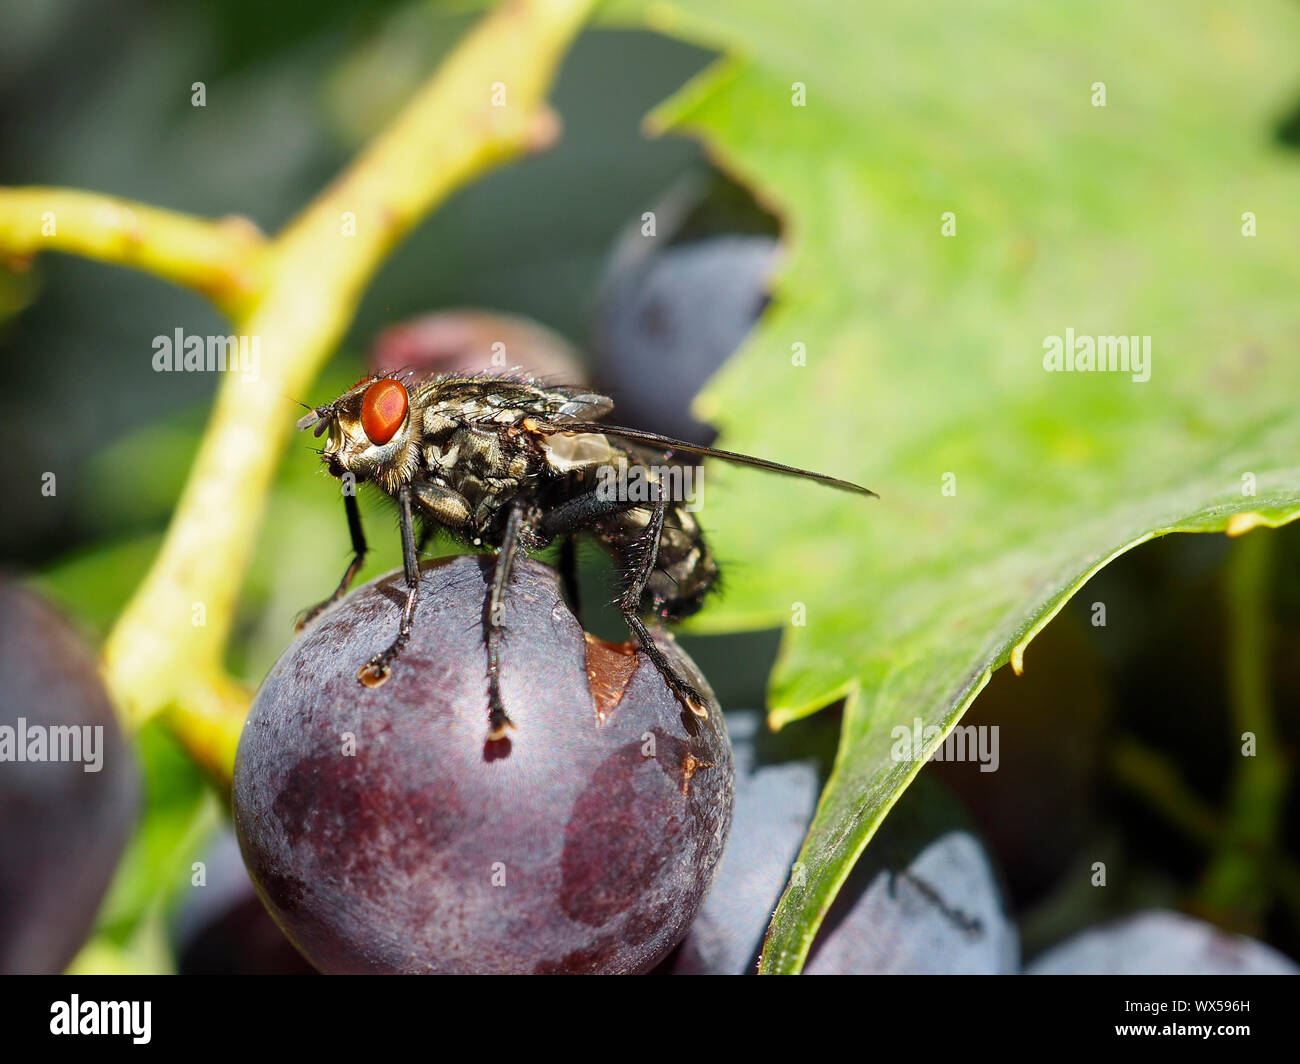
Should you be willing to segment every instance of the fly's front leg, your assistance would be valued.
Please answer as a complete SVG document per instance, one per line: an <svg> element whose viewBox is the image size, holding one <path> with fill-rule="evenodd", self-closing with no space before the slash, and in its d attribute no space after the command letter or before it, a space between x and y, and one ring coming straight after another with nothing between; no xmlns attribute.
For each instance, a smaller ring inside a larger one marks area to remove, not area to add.
<svg viewBox="0 0 1300 1064"><path fill-rule="evenodd" d="M409 640L418 597L420 576L413 523L410 487L402 487L397 496L402 544L405 581L407 590L398 636L389 647L377 654L358 671L358 681L368 687L377 687L389 677L391 663L399 656Z"/></svg>
<svg viewBox="0 0 1300 1064"><path fill-rule="evenodd" d="M328 598L306 611L299 619L295 627L299 630L344 595L362 566L368 550L355 494L344 491L344 501L352 547L353 557L336 589Z"/></svg>
<svg viewBox="0 0 1300 1064"><path fill-rule="evenodd" d="M488 662L487 673L489 704L489 742L505 738L506 731L515 728L504 707L500 692L500 654L506 594L511 572L518 549L522 520L522 509L514 504L509 510L501 545L496 560L492 589L488 600L485 633Z"/></svg>

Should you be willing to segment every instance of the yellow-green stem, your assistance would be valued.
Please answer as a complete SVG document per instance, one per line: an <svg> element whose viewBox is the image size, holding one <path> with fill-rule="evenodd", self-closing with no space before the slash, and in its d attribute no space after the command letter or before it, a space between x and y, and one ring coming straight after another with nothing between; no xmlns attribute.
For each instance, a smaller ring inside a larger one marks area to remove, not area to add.
<svg viewBox="0 0 1300 1064"><path fill-rule="evenodd" d="M0 253L11 266L21 266L38 253L48 251L65 252L139 269L204 294L229 314L236 315L245 309L262 284L260 269L264 237L249 220L236 217L210 221L113 197L77 190L46 187L0 188Z"/></svg>

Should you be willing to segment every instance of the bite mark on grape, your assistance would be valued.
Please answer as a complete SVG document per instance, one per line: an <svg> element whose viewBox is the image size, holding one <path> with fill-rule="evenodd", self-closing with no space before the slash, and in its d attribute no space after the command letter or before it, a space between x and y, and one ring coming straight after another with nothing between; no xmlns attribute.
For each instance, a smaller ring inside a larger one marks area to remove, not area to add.
<svg viewBox="0 0 1300 1064"><path fill-rule="evenodd" d="M589 688L593 697L598 722L604 723L610 712L620 704L628 686L639 665L636 645L630 642L612 643L601 640L588 633L584 633L586 644L586 669Z"/></svg>

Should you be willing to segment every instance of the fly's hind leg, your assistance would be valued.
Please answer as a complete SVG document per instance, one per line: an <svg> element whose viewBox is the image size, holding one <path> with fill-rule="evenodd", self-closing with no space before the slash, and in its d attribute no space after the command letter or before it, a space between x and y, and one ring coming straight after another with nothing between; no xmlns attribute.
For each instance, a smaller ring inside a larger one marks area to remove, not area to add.
<svg viewBox="0 0 1300 1064"><path fill-rule="evenodd" d="M418 596L420 576L413 523L411 493L409 488L404 487L398 492L399 521L403 552L404 574L407 592L397 637L389 647L372 657L358 672L358 681L366 687L377 687L388 679L391 664L402 652L410 638Z"/></svg>
<svg viewBox="0 0 1300 1064"><path fill-rule="evenodd" d="M655 484L656 499L650 503L610 499L595 491L571 500L551 511L543 521L540 531L548 537L571 532L580 527L588 527L606 517L625 511L650 506L651 516L637 543L626 549L627 554L641 547L634 571L619 600L619 608L629 628L646 654L685 707L697 717L707 717L707 701L689 681L683 678L655 642L652 635L638 613L641 598L647 583L655 569L667 509L661 485Z"/></svg>
<svg viewBox="0 0 1300 1064"><path fill-rule="evenodd" d="M708 718L707 701L694 686L681 675L658 646L638 613L641 598L647 583L655 569L666 510L660 487L660 496L652 505L651 517L643 536L644 547L639 565L620 598L619 607L629 628L636 637L642 648L678 698L691 713L700 718Z"/></svg>
<svg viewBox="0 0 1300 1064"><path fill-rule="evenodd" d="M700 719L706 719L708 715L707 701L691 683L682 677L654 641L652 635L638 615L633 611L624 610L625 622L636 637L642 649L660 672L676 696L691 713Z"/></svg>

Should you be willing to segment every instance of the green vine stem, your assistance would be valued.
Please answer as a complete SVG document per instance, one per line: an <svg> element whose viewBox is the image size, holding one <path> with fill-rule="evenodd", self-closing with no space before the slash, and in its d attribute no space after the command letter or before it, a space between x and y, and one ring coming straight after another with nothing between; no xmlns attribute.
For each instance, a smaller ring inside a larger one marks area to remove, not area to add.
<svg viewBox="0 0 1300 1064"><path fill-rule="evenodd" d="M558 121L544 102L559 63L594 4L594 0L507 0L478 23L404 109L349 167L280 233L266 241L247 223L203 220L79 191L41 188L0 189L0 257L19 264L40 250L66 251L139 268L206 293L229 315L239 335L258 336L262 370L255 381L231 373L223 380L207 430L158 556L105 643L103 663L107 682L127 720L136 727L161 712L195 760L220 784L227 784L250 693L225 673L224 660L236 605L274 474L295 419L289 397L303 395L347 328L365 287L396 243L453 190L508 159L549 145L558 133Z"/></svg>
<svg viewBox="0 0 1300 1064"><path fill-rule="evenodd" d="M10 267L22 267L39 252L58 251L132 267L192 289L208 297L233 320L244 314L263 282L260 271L265 238L251 221L237 217L211 221L91 192L43 187L0 189L0 252Z"/></svg>

